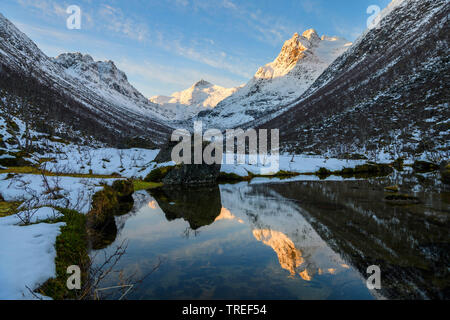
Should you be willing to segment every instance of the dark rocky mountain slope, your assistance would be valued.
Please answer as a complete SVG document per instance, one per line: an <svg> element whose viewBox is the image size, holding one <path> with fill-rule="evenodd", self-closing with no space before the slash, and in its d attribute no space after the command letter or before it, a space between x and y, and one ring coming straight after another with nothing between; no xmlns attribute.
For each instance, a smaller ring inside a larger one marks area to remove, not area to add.
<svg viewBox="0 0 450 320"><path fill-rule="evenodd" d="M71 127L66 132L76 132L94 137L98 140L114 146L155 146L165 141L171 131L164 115L158 113L158 106L149 102L130 85L125 76L112 62L96 63L87 56L67 55L54 59L48 57L24 34L0 13L0 84L3 112L17 116L23 119L41 132L50 132L60 126ZM83 76L76 72L86 67ZM65 138L76 140L77 136L66 136Z"/></svg>
<svg viewBox="0 0 450 320"><path fill-rule="evenodd" d="M340 155L353 152L373 154L384 151L394 156L409 155L417 156L425 154L438 160L449 156L450 140L450 113L448 108L450 75L449 64L449 33L448 18L450 11L450 3L445 0L394 0L382 13L382 19L376 28L366 31L354 45L331 65L290 109L274 119L269 115L247 126L262 124L260 128L279 128L283 151Z"/></svg>

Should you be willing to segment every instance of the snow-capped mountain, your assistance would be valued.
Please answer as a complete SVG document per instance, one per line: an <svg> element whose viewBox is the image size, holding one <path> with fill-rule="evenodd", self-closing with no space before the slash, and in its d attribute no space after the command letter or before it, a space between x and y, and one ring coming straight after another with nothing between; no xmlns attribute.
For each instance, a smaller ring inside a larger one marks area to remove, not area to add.
<svg viewBox="0 0 450 320"><path fill-rule="evenodd" d="M86 86L91 88L101 94L103 98L109 100L113 103L119 102L127 106L127 108L133 109L146 115L150 115L165 121L172 120L175 115L169 111L161 108L157 105L149 101L135 88L129 83L126 74L122 71L118 69L113 61L96 61L89 55L83 55L80 53L63 53L52 60L64 69L66 74L80 81Z"/></svg>
<svg viewBox="0 0 450 320"><path fill-rule="evenodd" d="M165 96L159 95L150 98L150 101L161 106L161 108L173 112L176 120L186 120L198 114L199 112L216 107L218 103L219 103L240 89L240 87L234 88L226 88L212 84L204 80L200 80L191 87L183 91L174 93L170 96Z"/></svg>
<svg viewBox="0 0 450 320"><path fill-rule="evenodd" d="M153 143L160 143L166 139L171 129L167 122L174 115L150 102L128 83L126 75L111 62L94 62L90 56L78 54L64 54L55 59L47 57L26 35L21 32L8 20L0 13L0 56L1 88L14 97L33 101L35 110L39 118L48 122L52 120L69 124L76 130L82 129L88 133L109 142L121 144L131 139L137 138L149 140Z"/></svg>
<svg viewBox="0 0 450 320"><path fill-rule="evenodd" d="M262 115L267 115L282 109L291 102L301 96L320 75L335 59L346 51L352 44L343 38L323 36L321 38L313 28L300 35L296 33L290 40L286 41L278 57L272 62L260 68L252 79L241 89L220 103L212 112L199 114L200 119L207 123L209 127L225 129L236 127L259 118Z"/></svg>
<svg viewBox="0 0 450 320"><path fill-rule="evenodd" d="M285 151L294 152L311 152L334 155L353 153L385 152L394 157L428 155L440 158L449 156L450 138L449 121L450 117L448 87L450 70L448 59L449 47L448 16L450 12L450 3L446 0L395 0L382 12L377 26L366 31L349 50L337 59L317 80L300 99L281 115L275 118L266 116L267 122L260 128L276 128L280 130L280 139ZM266 122L262 116L258 123Z"/></svg>

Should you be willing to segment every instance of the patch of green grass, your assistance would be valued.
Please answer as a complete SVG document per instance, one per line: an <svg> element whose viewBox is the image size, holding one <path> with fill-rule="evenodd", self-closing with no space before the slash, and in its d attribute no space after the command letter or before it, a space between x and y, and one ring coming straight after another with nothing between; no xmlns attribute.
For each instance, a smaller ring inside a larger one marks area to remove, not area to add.
<svg viewBox="0 0 450 320"><path fill-rule="evenodd" d="M21 204L21 202L9 202L1 201L0 204L0 218L3 217L5 217L13 214L16 213L18 208Z"/></svg>
<svg viewBox="0 0 450 320"><path fill-rule="evenodd" d="M252 177L250 176L245 177L232 173L228 173L220 172L218 180L218 182L233 182L248 181L252 179Z"/></svg>
<svg viewBox="0 0 450 320"><path fill-rule="evenodd" d="M385 190L389 192L391 192L398 193L399 191L399 186L397 185L393 186L391 186L385 187Z"/></svg>
<svg viewBox="0 0 450 320"><path fill-rule="evenodd" d="M51 142L59 143L67 145L71 144L70 143L70 142L62 138L58 138L51 136L47 138L49 139L47 140L53 141Z"/></svg>
<svg viewBox="0 0 450 320"><path fill-rule="evenodd" d="M331 171L327 169L322 167L323 168L321 168L317 171L316 175L326 177L324 176L329 176L333 173Z"/></svg>
<svg viewBox="0 0 450 320"><path fill-rule="evenodd" d="M174 169L174 166L168 166L166 167L162 167L153 169L147 176L144 180L146 182L162 182L162 181L171 170Z"/></svg>
<svg viewBox="0 0 450 320"><path fill-rule="evenodd" d="M152 182L147 182L140 180L134 180L133 182L135 191L146 190L157 188L162 186L164 184L160 183Z"/></svg>
<svg viewBox="0 0 450 320"><path fill-rule="evenodd" d="M286 171L282 170L279 171L279 172L275 174L275 177L291 177L300 175L299 173Z"/></svg>
<svg viewBox="0 0 450 320"><path fill-rule="evenodd" d="M92 173L88 174L76 174L78 173L63 174L46 171L45 174L47 176L61 176L65 177L86 178L93 178L104 179L121 178L120 174L105 175L101 175ZM6 169L1 169L0 174L8 173L23 174L32 174L39 175L43 172L35 167L29 166L24 166L22 167L10 167Z"/></svg>
<svg viewBox="0 0 450 320"><path fill-rule="evenodd" d="M274 174L269 174L263 175L265 174L253 174L249 172L249 176L252 178L260 177L261 178L278 178L283 179L293 177L300 175L299 173L281 170Z"/></svg>
<svg viewBox="0 0 450 320"><path fill-rule="evenodd" d="M240 176L236 174L232 173L227 173L221 172L218 179L219 182L231 182L250 181L255 178L273 178L286 179L292 177L294 177L300 175L299 173L280 170L280 171L276 172L278 173L265 175L259 174L254 174L250 172L248 172L248 176Z"/></svg>
<svg viewBox="0 0 450 320"><path fill-rule="evenodd" d="M67 268L72 265L76 265L80 267L82 271L82 285L87 279L88 267L90 263L90 259L88 253L88 242L86 226L86 216L73 210L57 208L64 216L55 222L66 222L65 226L61 228L61 234L57 237L55 246L57 255L55 260L56 270L56 278L50 279L39 288L37 292L45 296L51 297L56 300L77 299L80 292L68 290L66 283L68 277L67 272Z"/></svg>
<svg viewBox="0 0 450 320"><path fill-rule="evenodd" d="M39 174L40 172L36 168L28 166L24 166L26 167L10 167L6 169L2 169L0 170L0 174L7 173L26 174Z"/></svg>

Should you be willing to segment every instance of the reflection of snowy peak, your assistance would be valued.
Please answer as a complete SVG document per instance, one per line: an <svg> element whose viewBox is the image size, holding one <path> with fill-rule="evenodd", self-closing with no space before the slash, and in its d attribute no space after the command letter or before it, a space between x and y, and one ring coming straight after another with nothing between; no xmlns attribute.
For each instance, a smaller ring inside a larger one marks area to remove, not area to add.
<svg viewBox="0 0 450 320"><path fill-rule="evenodd" d="M217 104L237 91L240 88L226 88L212 84L204 80L201 80L188 89L183 91L174 93L170 97L166 96L155 96L149 99L152 102L158 104L164 109L170 110L176 114L176 119L179 120L187 119L194 116L207 108L213 108L217 106Z"/></svg>
<svg viewBox="0 0 450 320"><path fill-rule="evenodd" d="M203 115L202 120L208 122L210 127L224 128L232 128L257 119L261 115L267 115L281 109L304 93L309 87L334 60L348 49L351 43L341 38L324 36L320 38L315 30L311 29L300 35L296 33L290 40L286 41L278 57L272 62L259 69L252 80L240 90L223 101L209 114Z"/></svg>
<svg viewBox="0 0 450 320"><path fill-rule="evenodd" d="M234 220L238 223L250 225L254 238L272 248L278 258L281 267L289 272L291 277L298 276L307 281L311 281L314 275L326 273L335 273L347 268L344 262L322 239L302 215L303 210L274 191L267 189L267 194L263 194L245 183L233 185L220 185L222 204L223 208L221 214L216 220Z"/></svg>

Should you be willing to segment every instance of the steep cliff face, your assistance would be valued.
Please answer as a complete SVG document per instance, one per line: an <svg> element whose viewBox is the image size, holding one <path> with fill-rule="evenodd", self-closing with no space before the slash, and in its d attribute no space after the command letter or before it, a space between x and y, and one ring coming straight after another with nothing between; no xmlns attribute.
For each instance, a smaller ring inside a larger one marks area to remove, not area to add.
<svg viewBox="0 0 450 320"><path fill-rule="evenodd" d="M241 89L217 105L213 111L203 113L199 115L199 119L205 122L208 127L224 129L237 127L251 121L256 120L263 116L270 116L276 112L282 110L305 91L335 59L347 50L351 43L342 38L323 36L321 39L314 29L309 29L300 36L297 32L292 38L285 42L279 55L274 61L260 68L252 79Z"/></svg>
<svg viewBox="0 0 450 320"><path fill-rule="evenodd" d="M109 88L131 99L145 101L145 97L130 84L125 73L117 68L113 61L99 61L95 62L93 58L89 55L83 55L80 53L64 53L54 59L55 62L65 69L66 73L78 78L86 84L98 85L105 85Z"/></svg>
<svg viewBox="0 0 450 320"><path fill-rule="evenodd" d="M450 5L446 0L394 0L381 14L381 20L375 28L366 31L361 37L348 51L338 58L288 110L274 119L270 115L264 116L254 123L266 123L260 127L279 129L284 151L326 153L338 155L350 152L374 153L387 152L394 156L408 155L439 154L437 158L448 157L450 136L448 103L449 99L448 86L449 81L448 42L448 17Z"/></svg>

